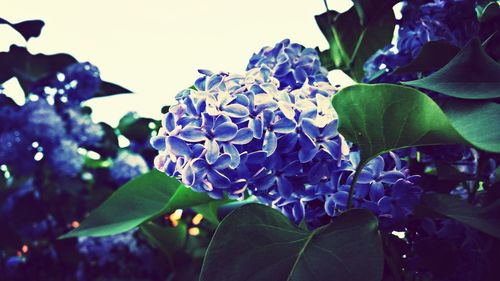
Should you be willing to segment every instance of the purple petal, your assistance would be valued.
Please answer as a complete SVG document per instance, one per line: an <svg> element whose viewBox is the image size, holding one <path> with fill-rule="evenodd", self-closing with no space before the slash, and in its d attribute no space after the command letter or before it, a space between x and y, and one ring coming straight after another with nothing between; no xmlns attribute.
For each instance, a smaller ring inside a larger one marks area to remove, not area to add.
<svg viewBox="0 0 500 281"><path fill-rule="evenodd" d="M240 156L239 152L233 144L224 144L223 146L224 152L230 156L230 162L229 167L233 169L237 167L239 165L240 161Z"/></svg>
<svg viewBox="0 0 500 281"><path fill-rule="evenodd" d="M275 151L277 147L277 140L276 135L275 133L270 131L266 131L263 142L263 150L267 152L267 155L272 155Z"/></svg>
<svg viewBox="0 0 500 281"><path fill-rule="evenodd" d="M205 156L208 163L211 164L215 163L215 162L219 156L220 149L218 144L216 140L208 140L208 138L205 142L205 146L207 150L206 156Z"/></svg>
<svg viewBox="0 0 500 281"><path fill-rule="evenodd" d="M323 128L322 133L323 136L326 137L332 138L337 136L338 135L337 126L337 120L335 120L329 123Z"/></svg>
<svg viewBox="0 0 500 281"><path fill-rule="evenodd" d="M235 136L231 141L234 144L240 145L247 144L253 139L254 135L252 129L248 128L243 128L239 130L238 130Z"/></svg>
<svg viewBox="0 0 500 281"><path fill-rule="evenodd" d="M253 119L250 119L249 122L249 127L253 132L254 137L258 139L261 139L263 134L263 124L261 119L257 118Z"/></svg>
<svg viewBox="0 0 500 281"><path fill-rule="evenodd" d="M169 112L165 115L164 121L163 119L163 125L169 133L172 132L175 128L175 117L173 113Z"/></svg>
<svg viewBox="0 0 500 281"><path fill-rule="evenodd" d="M212 169L221 170L225 169L230 166L231 158L229 154L225 153L223 154L221 154L219 158L218 158L212 166Z"/></svg>
<svg viewBox="0 0 500 281"><path fill-rule="evenodd" d="M282 173L287 176L294 176L300 173L300 172L302 168L302 164L298 161L296 160L289 163L283 168Z"/></svg>
<svg viewBox="0 0 500 281"><path fill-rule="evenodd" d="M334 194L332 199L336 204L336 205L340 206L345 207L347 206L348 196L348 192L342 191L340 191Z"/></svg>
<svg viewBox="0 0 500 281"><path fill-rule="evenodd" d="M365 198L368 194L370 190L370 184L356 184L355 191L356 196L359 198Z"/></svg>
<svg viewBox="0 0 500 281"><path fill-rule="evenodd" d="M301 163L306 163L312 160L316 155L318 151L318 150L316 147L312 149L305 149L301 148L299 151L299 159Z"/></svg>
<svg viewBox="0 0 500 281"><path fill-rule="evenodd" d="M339 159L341 154L341 148L338 142L336 141L325 141L321 143L327 153L335 159Z"/></svg>
<svg viewBox="0 0 500 281"><path fill-rule="evenodd" d="M273 111L269 110L264 110L263 113L263 127L266 127L264 128L270 127L271 124L274 120L275 115Z"/></svg>
<svg viewBox="0 0 500 281"><path fill-rule="evenodd" d="M182 169L181 176L182 174L181 179L182 183L187 186L193 186L195 182L195 173L191 165L184 165L186 166Z"/></svg>
<svg viewBox="0 0 500 281"><path fill-rule="evenodd" d="M202 76L204 77L201 77L196 80L194 86L195 84L196 89L198 89L200 91L205 91L206 89L206 81L207 77L206 76Z"/></svg>
<svg viewBox="0 0 500 281"><path fill-rule="evenodd" d="M295 223L298 224L303 220L305 213L305 208L304 204L300 201L298 202L296 202L293 207L292 212L294 219Z"/></svg>
<svg viewBox="0 0 500 281"><path fill-rule="evenodd" d="M383 184L379 182L374 182L371 186L369 193L370 200L377 202L383 197L385 193Z"/></svg>
<svg viewBox="0 0 500 281"><path fill-rule="evenodd" d="M378 156L370 161L366 166L368 168L372 171L375 178L379 177L380 173L382 173L383 170L385 165L384 160L381 156Z"/></svg>
<svg viewBox="0 0 500 281"><path fill-rule="evenodd" d="M312 139L315 139L320 136L320 132L318 128L316 127L311 119L306 118L302 120L302 124L301 125L303 132Z"/></svg>
<svg viewBox="0 0 500 281"><path fill-rule="evenodd" d="M405 176L402 172L396 171L395 170L393 171L383 172L380 178L379 178L381 182L391 184L393 184L400 179L404 179L405 177Z"/></svg>
<svg viewBox="0 0 500 281"><path fill-rule="evenodd" d="M173 136L169 136L166 140L166 150L176 156L180 156L189 157L191 153L191 151L188 145L184 141L177 137Z"/></svg>
<svg viewBox="0 0 500 281"><path fill-rule="evenodd" d="M226 189L230 187L231 183L229 179L217 170L210 169L208 170L207 171L207 175L209 182L213 185L215 189Z"/></svg>
<svg viewBox="0 0 500 281"><path fill-rule="evenodd" d="M186 141L193 142L200 142L206 140L206 136L202 129L197 127L191 126L189 126L184 128L179 132L179 138L180 138Z"/></svg>
<svg viewBox="0 0 500 281"><path fill-rule="evenodd" d="M238 130L238 129L237 125L229 122L227 122L217 126L214 130L214 136L216 140L223 141L228 141L234 138Z"/></svg>
<svg viewBox="0 0 500 281"><path fill-rule="evenodd" d="M249 115L249 110L245 106L238 104L230 104L232 105L228 105L224 106L223 110L227 115L227 116L235 118L240 118L245 117Z"/></svg>
<svg viewBox="0 0 500 281"><path fill-rule="evenodd" d="M188 97L188 98L185 99L184 102L185 103L187 112L194 115L195 114L197 113L196 108L194 104L192 99Z"/></svg>
<svg viewBox="0 0 500 281"><path fill-rule="evenodd" d="M278 133L287 134L292 132L295 131L297 125L296 124L294 121L286 118L282 118L274 124L273 128L274 132Z"/></svg>
<svg viewBox="0 0 500 281"><path fill-rule="evenodd" d="M336 204L334 200L333 201L333 196L328 196L325 202L325 206L324 207L325 211L328 215L333 217L334 216L336 212L335 211L335 206Z"/></svg>
<svg viewBox="0 0 500 281"><path fill-rule="evenodd" d="M264 191L269 189L270 188L274 185L276 181L276 176L275 178L274 174L267 174L262 176L261 176L256 179L254 185L255 183L255 188L260 191Z"/></svg>
<svg viewBox="0 0 500 281"><path fill-rule="evenodd" d="M204 159L200 158L196 158L191 162L191 166L192 166L196 174L204 174L207 168L208 168L208 164Z"/></svg>
<svg viewBox="0 0 500 281"><path fill-rule="evenodd" d="M412 183L403 179L398 179L392 187L392 197L397 198L399 198L403 197L409 193L412 186Z"/></svg>
<svg viewBox="0 0 500 281"><path fill-rule="evenodd" d="M275 73L275 75L279 77L284 75L288 73L290 70L290 65L288 61L281 63L277 65Z"/></svg>
<svg viewBox="0 0 500 281"><path fill-rule="evenodd" d="M215 121L213 125L214 128L219 126L228 122L230 123L231 121L232 120L228 117L224 115L220 115L215 118Z"/></svg>
<svg viewBox="0 0 500 281"><path fill-rule="evenodd" d="M265 151L259 150L261 151L257 151L249 153L246 161L251 164L258 164L262 163L266 160L267 156L267 154Z"/></svg>
<svg viewBox="0 0 500 281"><path fill-rule="evenodd" d="M385 196L378 201L378 203L380 212L386 214L391 212L392 206L392 201L391 197Z"/></svg>
<svg viewBox="0 0 500 281"><path fill-rule="evenodd" d="M279 150L283 153L288 153L295 149L295 147L299 139L298 134L294 133L290 133L280 137L278 140L278 144Z"/></svg>
<svg viewBox="0 0 500 281"><path fill-rule="evenodd" d="M156 136L152 138L151 137L150 143L154 149L161 151L165 149L166 147L166 137L164 136Z"/></svg>
<svg viewBox="0 0 500 281"><path fill-rule="evenodd" d="M366 169L363 169L360 173L358 177L357 183L362 184L369 183L373 181L374 179L374 177L370 170ZM351 177L355 175L353 174L351 174ZM351 180L352 182L352 179Z"/></svg>
<svg viewBox="0 0 500 281"><path fill-rule="evenodd" d="M285 177L278 177L277 180L278 191L281 196L285 198L290 198L293 192L293 186L291 182Z"/></svg>
<svg viewBox="0 0 500 281"><path fill-rule="evenodd" d="M222 78L221 75L213 75L213 76L209 78L208 83L208 90L212 90L216 87L222 82Z"/></svg>

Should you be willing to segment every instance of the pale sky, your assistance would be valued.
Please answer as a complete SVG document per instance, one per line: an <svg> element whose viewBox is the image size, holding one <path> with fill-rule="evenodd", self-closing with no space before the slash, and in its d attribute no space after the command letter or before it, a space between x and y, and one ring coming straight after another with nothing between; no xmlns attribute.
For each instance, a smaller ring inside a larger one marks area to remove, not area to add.
<svg viewBox="0 0 500 281"><path fill-rule="evenodd" d="M216 71L243 72L250 56L264 46L273 45L286 37L309 48L319 46L323 50L329 46L315 23L314 16L325 11L323 0L253 0L249 1L223 0L146 0L142 1L124 0L88 0L84 1L54 0L10 0L0 0L0 16L12 22L41 18L45 23L42 35L29 41L28 47L31 52L49 54L63 52L73 55L80 61L88 61L99 67L103 79L123 86L135 92L135 94L96 99L87 102L94 110L94 119L114 124L127 111L136 111L143 116L159 118L161 106L174 103L174 97L177 92L191 85L198 76L197 69L208 69ZM0 51L5 51L11 43L24 44L22 37L4 27L0 27ZM350 0L329 0L329 8L345 11L352 5Z"/></svg>

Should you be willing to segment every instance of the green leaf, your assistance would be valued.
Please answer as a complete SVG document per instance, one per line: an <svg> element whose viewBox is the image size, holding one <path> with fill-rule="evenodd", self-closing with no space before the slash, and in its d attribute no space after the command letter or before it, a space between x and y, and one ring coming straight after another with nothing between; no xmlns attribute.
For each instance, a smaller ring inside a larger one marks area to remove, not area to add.
<svg viewBox="0 0 500 281"><path fill-rule="evenodd" d="M500 1L494 0L481 0L483 1L478 1L478 2L475 9L476 9L477 19L478 17L479 22L484 22L494 18L500 15Z"/></svg>
<svg viewBox="0 0 500 281"><path fill-rule="evenodd" d="M102 81L98 90L95 94L94 97L104 97L119 94L133 93L131 91L125 88L110 82Z"/></svg>
<svg viewBox="0 0 500 281"><path fill-rule="evenodd" d="M498 200L490 206L483 208L477 207L455 197L447 194L426 194L422 199L422 205L434 212L461 222L469 226L495 237L500 238L500 200Z"/></svg>
<svg viewBox="0 0 500 281"><path fill-rule="evenodd" d="M378 5L380 12L365 19L364 7L358 5L350 9L344 13L338 13L334 11L329 11L315 17L317 24L329 43L331 60L336 68L343 69L355 80L360 81L364 75L363 67L364 63L371 55L391 42L393 35L395 24L395 20L392 11L386 12L392 8L391 3L395 1L384 1L384 3ZM363 14L362 20L359 14L361 10ZM356 2L369 3L366 1L358 1Z"/></svg>
<svg viewBox="0 0 500 281"><path fill-rule="evenodd" d="M500 65L487 55L482 48L478 39L474 39L467 44L447 65L434 73L424 78L415 81L401 82L404 84L438 92L448 96L466 99L490 99L500 97Z"/></svg>
<svg viewBox="0 0 500 281"><path fill-rule="evenodd" d="M47 76L63 69L68 65L78 62L75 58L68 54L58 54L50 55L38 54L34 55L28 52L27 48L11 45L9 52L0 52L0 83L3 83L13 77L17 78L23 90L27 93L31 90L30 88L32 83Z"/></svg>
<svg viewBox="0 0 500 281"><path fill-rule="evenodd" d="M172 257L176 251L180 250L184 245L186 241L187 235L187 227L185 223L181 222L175 227L168 226L164 227L154 223L150 222L141 225L140 229L146 236L153 246L157 247L159 249L166 255Z"/></svg>
<svg viewBox="0 0 500 281"><path fill-rule="evenodd" d="M162 214L171 212L175 210L209 203L213 200L204 193L197 193L183 186L177 179L169 177L157 170L153 170L147 174L137 177L124 185L116 191L100 206L95 210L81 223L80 227L62 236L61 238L88 236L94 237L112 235L127 231L155 218Z"/></svg>
<svg viewBox="0 0 500 281"><path fill-rule="evenodd" d="M464 142L448 121L445 115L433 101L424 94L412 88L389 84L377 84L373 85L359 84L342 89L333 99L333 105L339 116L339 132L349 140L359 145L361 152L361 157L365 162L377 155L394 149L420 145L455 143Z"/></svg>
<svg viewBox="0 0 500 281"><path fill-rule="evenodd" d="M17 23L11 23L6 20L2 18L0 18L0 24L6 24L10 26L23 36L26 41L33 37L38 37L41 33L41 31L44 25L44 22L40 20L30 20Z"/></svg>
<svg viewBox="0 0 500 281"><path fill-rule="evenodd" d="M459 48L444 41L431 41L424 44L421 49L416 58L408 64L404 66L397 69L395 73L422 72L430 71L441 68L447 64L460 50Z"/></svg>
<svg viewBox="0 0 500 281"><path fill-rule="evenodd" d="M470 144L487 151L496 152L500 152L500 104L486 101L477 101L453 99L442 103L442 108L448 119L452 125Z"/></svg>
<svg viewBox="0 0 500 281"><path fill-rule="evenodd" d="M447 116L431 98L415 89L398 85L386 84L369 85L365 84L359 84L342 89L333 99L333 105L339 116L339 132L349 140L359 145L361 156L363 163L380 154L395 149L415 146L459 143L475 146L485 151L500 152L500 142L498 136L499 124L496 119L499 113L494 111L499 106L490 104L473 106L469 108L470 112L462 111L462 102L449 102L445 110L449 115Z"/></svg>
<svg viewBox="0 0 500 281"><path fill-rule="evenodd" d="M382 279L383 265L383 256L381 240L379 235L377 219L368 210L354 209L346 212L327 225L310 232L294 226L286 217L272 208L256 204L250 204L237 209L225 218L217 229L207 251L203 265L200 280L204 281L245 280L334 280L339 281L378 280Z"/></svg>

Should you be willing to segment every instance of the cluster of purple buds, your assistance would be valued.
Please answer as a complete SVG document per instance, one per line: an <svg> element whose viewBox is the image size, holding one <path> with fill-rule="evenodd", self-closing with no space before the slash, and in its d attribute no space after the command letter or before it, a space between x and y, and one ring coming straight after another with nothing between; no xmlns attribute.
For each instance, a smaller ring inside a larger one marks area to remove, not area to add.
<svg viewBox="0 0 500 281"><path fill-rule="evenodd" d="M293 89L299 88L306 82L312 83L317 82L328 82L327 75L327 70L321 66L319 57L315 49L309 48L305 48L301 45L296 43L292 43L287 38L273 46L264 47L257 53L253 54L247 66L247 70L258 68L262 66L266 66L270 68L274 77L280 81L279 89L283 89L289 87Z"/></svg>
<svg viewBox="0 0 500 281"><path fill-rule="evenodd" d="M337 115L331 104L331 99L338 89L327 82L306 80L298 89L289 85L282 87L275 71L265 64L247 71L245 75L199 71L204 75L196 81L193 87L183 90L176 96L177 104L172 106L162 120L162 126L157 135L151 139L152 145L159 153L155 159L155 167L170 176L177 177L187 186L198 192L206 192L214 198L223 198L225 194L230 198L238 199L250 195L256 196L260 202L274 207L280 210L297 224L304 220L312 228L322 225L330 218L346 210L348 192L357 163L354 159L357 152L350 152L350 147L337 130ZM364 168L357 185L353 200L353 206L370 209L381 218L386 218L391 225L410 216L420 197L421 190L417 185L418 177L409 176L396 155L392 154L392 164L385 164L382 157L375 158ZM278 44L288 46L287 40Z"/></svg>

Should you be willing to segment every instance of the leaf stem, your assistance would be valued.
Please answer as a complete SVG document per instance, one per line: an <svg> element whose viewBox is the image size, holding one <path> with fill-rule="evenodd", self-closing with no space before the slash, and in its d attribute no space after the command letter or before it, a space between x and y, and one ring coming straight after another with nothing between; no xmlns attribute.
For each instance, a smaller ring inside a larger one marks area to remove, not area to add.
<svg viewBox="0 0 500 281"><path fill-rule="evenodd" d="M352 208L352 202L356 184L360 175L362 170L366 163L366 161L362 161L358 166L354 174L353 180L350 187L349 192L347 206L348 209Z"/></svg>
<svg viewBox="0 0 500 281"><path fill-rule="evenodd" d="M328 5L327 0L323 0L325 7L327 12L331 10L329 8Z"/></svg>

